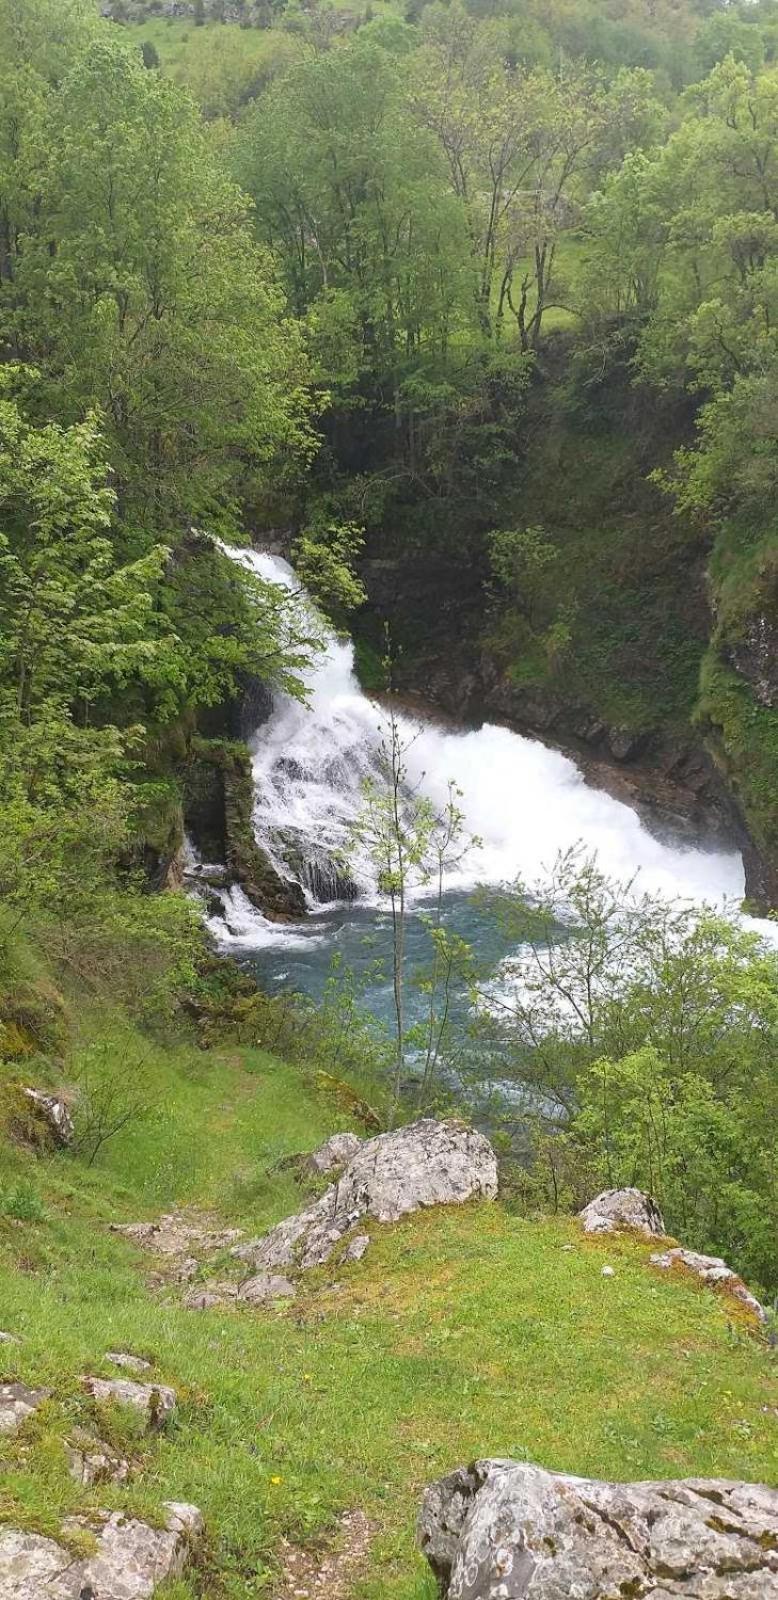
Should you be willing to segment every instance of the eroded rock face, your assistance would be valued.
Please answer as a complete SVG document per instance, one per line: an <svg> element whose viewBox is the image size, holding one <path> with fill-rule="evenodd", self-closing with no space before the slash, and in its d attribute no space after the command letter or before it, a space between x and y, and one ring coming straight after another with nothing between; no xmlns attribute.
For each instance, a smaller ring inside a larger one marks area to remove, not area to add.
<svg viewBox="0 0 778 1600"><path fill-rule="evenodd" d="M447 1600L607 1600L619 1596L644 1596L654 1600L778 1600L778 1490L720 1479L614 1484L554 1474L529 1464L489 1459L457 1471L430 1487L425 1496L419 1524L419 1543Z"/></svg>
<svg viewBox="0 0 778 1600"><path fill-rule="evenodd" d="M675 1267L693 1273L712 1289L718 1289L736 1298L743 1304L761 1321L766 1321L766 1310L747 1287L741 1278L720 1258L708 1256L680 1247L675 1247L663 1252L652 1254L650 1258L652 1264L667 1271Z"/></svg>
<svg viewBox="0 0 778 1600"><path fill-rule="evenodd" d="M0 1384L0 1434L14 1434L28 1416L32 1415L44 1401L50 1397L51 1390L45 1389L32 1389L22 1383Z"/></svg>
<svg viewBox="0 0 778 1600"><path fill-rule="evenodd" d="M605 1190L591 1201L578 1216L586 1233L595 1234L613 1233L625 1229L635 1230L648 1236L664 1236L665 1230L662 1215L655 1201L648 1195L636 1188Z"/></svg>
<svg viewBox="0 0 778 1600"><path fill-rule="evenodd" d="M440 1204L457 1204L473 1198L493 1198L498 1191L497 1159L487 1138L456 1120L441 1122L426 1118L417 1123L363 1142L341 1176L312 1206L278 1224L264 1237L235 1247L232 1253L259 1271L296 1267L303 1269L326 1263L342 1238L361 1218L369 1216L385 1224L422 1208Z"/></svg>
<svg viewBox="0 0 778 1600"><path fill-rule="evenodd" d="M30 1087L25 1087L23 1093L36 1115L44 1124L52 1142L60 1148L67 1148L73 1144L75 1137L75 1129L68 1106L62 1098L56 1095Z"/></svg>
<svg viewBox="0 0 778 1600"><path fill-rule="evenodd" d="M145 1414L150 1428L162 1427L176 1407L176 1395L173 1389L164 1385L139 1383L126 1379L104 1379L87 1376L81 1379L83 1386L92 1397L103 1404L112 1402L131 1406Z"/></svg>
<svg viewBox="0 0 778 1600"><path fill-rule="evenodd" d="M0 1528L0 1594L3 1600L149 1600L163 1581L180 1575L202 1530L202 1519L196 1507L171 1502L167 1504L167 1526L156 1530L144 1523L113 1512L94 1528L98 1550L87 1558L74 1560L72 1553L54 1540L8 1528ZM80 1529L90 1525L80 1522L68 1526Z"/></svg>

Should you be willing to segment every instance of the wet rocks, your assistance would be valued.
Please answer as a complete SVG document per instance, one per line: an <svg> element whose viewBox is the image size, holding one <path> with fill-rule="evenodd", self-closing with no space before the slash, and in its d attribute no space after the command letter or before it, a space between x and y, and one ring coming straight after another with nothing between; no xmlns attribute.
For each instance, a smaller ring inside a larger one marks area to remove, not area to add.
<svg viewBox="0 0 778 1600"><path fill-rule="evenodd" d="M73 1144L75 1137L75 1129L70 1111L65 1101L58 1095L31 1087L25 1087L22 1092L36 1118L42 1123L51 1142L59 1148L68 1148Z"/></svg>
<svg viewBox="0 0 778 1600"><path fill-rule="evenodd" d="M145 1415L149 1427L154 1429L162 1427L175 1410L177 1399L175 1391L168 1386L157 1384L144 1384L125 1379L107 1379L85 1376L80 1381L92 1398L102 1403L113 1403L131 1406Z"/></svg>
<svg viewBox="0 0 778 1600"><path fill-rule="evenodd" d="M9 1435L15 1433L25 1420L35 1412L44 1401L50 1398L51 1391L47 1389L33 1389L22 1383L15 1382L0 1385L0 1435Z"/></svg>
<svg viewBox="0 0 778 1600"><path fill-rule="evenodd" d="M742 1280L721 1258L704 1255L682 1247L675 1247L662 1252L651 1254L650 1260L653 1265L665 1270L677 1268L693 1274L709 1287L735 1297L760 1321L766 1321L766 1311Z"/></svg>
<svg viewBox="0 0 778 1600"><path fill-rule="evenodd" d="M4 1600L62 1600L149 1600L164 1581L181 1575L202 1533L202 1519L197 1507L170 1502L166 1506L166 1526L160 1530L117 1512L106 1514L93 1525L80 1520L66 1524L67 1531L90 1529L96 1536L96 1552L82 1559L74 1559L72 1552L54 1540L8 1527L0 1528L0 1594Z"/></svg>
<svg viewBox="0 0 778 1600"><path fill-rule="evenodd" d="M443 1122L426 1119L363 1142L339 1179L311 1206L282 1222L263 1237L234 1247L232 1254L260 1271L294 1267L304 1269L327 1262L338 1244L357 1222L368 1216L382 1223L392 1222L419 1209L440 1204L458 1204L473 1198L494 1198L498 1188L497 1161L491 1145L483 1135L453 1119Z"/></svg>
<svg viewBox="0 0 778 1600"><path fill-rule="evenodd" d="M636 1188L604 1190L580 1212L579 1217L585 1232L591 1234L614 1233L625 1229L639 1232L648 1236L662 1236L666 1233L662 1215L655 1201L648 1195Z"/></svg>
<svg viewBox="0 0 778 1600"><path fill-rule="evenodd" d="M778 1489L724 1480L691 1480L618 1484L554 1474L532 1465L505 1460L484 1460L462 1468L427 1489L419 1523L419 1542L446 1600L604 1600L605 1596L650 1596L658 1600L778 1600Z"/></svg>

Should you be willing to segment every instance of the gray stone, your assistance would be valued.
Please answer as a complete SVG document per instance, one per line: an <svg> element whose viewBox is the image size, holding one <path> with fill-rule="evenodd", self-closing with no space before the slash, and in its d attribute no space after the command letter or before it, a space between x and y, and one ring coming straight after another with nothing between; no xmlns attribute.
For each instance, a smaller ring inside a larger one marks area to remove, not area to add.
<svg viewBox="0 0 778 1600"><path fill-rule="evenodd" d="M210 1217L200 1213L183 1211L164 1214L155 1221L124 1224L113 1223L110 1230L161 1256L193 1258L194 1253L207 1253L227 1248L241 1236L241 1229L226 1229L218 1227Z"/></svg>
<svg viewBox="0 0 778 1600"><path fill-rule="evenodd" d="M321 1146L303 1159L302 1171L313 1175L332 1175L344 1169L361 1148L363 1142L354 1132L344 1132L333 1135Z"/></svg>
<svg viewBox="0 0 778 1600"><path fill-rule="evenodd" d="M639 1232L648 1236L663 1236L665 1232L664 1222L659 1208L650 1196L636 1188L604 1190L581 1211L579 1218L586 1233L597 1234L618 1232L625 1229Z"/></svg>
<svg viewBox="0 0 778 1600"><path fill-rule="evenodd" d="M74 1124L68 1107L64 1100L57 1095L30 1087L24 1087L23 1093L40 1119L44 1122L53 1142L62 1149L73 1145L75 1135Z"/></svg>
<svg viewBox="0 0 778 1600"><path fill-rule="evenodd" d="M40 1405L50 1397L51 1391L47 1389L34 1390L22 1383L0 1384L0 1434L9 1435L15 1433L24 1421L37 1410Z"/></svg>
<svg viewBox="0 0 778 1600"><path fill-rule="evenodd" d="M96 1538L96 1552L80 1560L56 1541L9 1528L0 1528L0 1595L3 1600L149 1600L164 1581L181 1575L202 1531L202 1520L198 1508L171 1502L166 1505L166 1528L156 1529L116 1512L105 1516L94 1526L80 1521L66 1525L73 1529L93 1528Z"/></svg>
<svg viewBox="0 0 778 1600"><path fill-rule="evenodd" d="M778 1489L724 1480L698 1480L613 1484L554 1474L529 1464L503 1460L484 1460L457 1471L430 1487L425 1496L419 1524L419 1543L447 1600L601 1600L643 1596L656 1600L778 1600Z"/></svg>
<svg viewBox="0 0 778 1600"><path fill-rule="evenodd" d="M162 1427L176 1407L176 1393L171 1387L158 1384L144 1384L125 1379L104 1379L86 1376L80 1379L84 1387L95 1400L104 1403L116 1403L131 1406L145 1414L150 1428Z"/></svg>
<svg viewBox="0 0 778 1600"><path fill-rule="evenodd" d="M194 1286L186 1294L183 1303L186 1309L205 1310L235 1302L237 1298L238 1287L236 1283L210 1280Z"/></svg>
<svg viewBox="0 0 778 1600"><path fill-rule="evenodd" d="M260 1274L243 1282L238 1290L237 1300L239 1304L259 1304L279 1298L292 1297L296 1294L296 1287L286 1276L271 1274Z"/></svg>
<svg viewBox="0 0 778 1600"><path fill-rule="evenodd" d="M456 1120L441 1122L425 1118L414 1124L363 1142L341 1177L312 1206L280 1223L265 1236L234 1248L232 1254L248 1262L258 1271L295 1267L304 1269L325 1263L345 1234L364 1216L387 1224L421 1208L442 1204L459 1204L474 1198L493 1198L498 1191L497 1159L487 1138Z"/></svg>
<svg viewBox="0 0 778 1600"><path fill-rule="evenodd" d="M766 1321L766 1310L737 1274L720 1258L708 1256L680 1247L675 1247L666 1251L650 1255L650 1260L653 1265L666 1270L678 1267L696 1275L710 1288L720 1290L738 1300L762 1322Z"/></svg>
<svg viewBox="0 0 778 1600"><path fill-rule="evenodd" d="M13 1345L18 1345L22 1342L17 1336L8 1332L0 1331L0 1344Z"/></svg>
<svg viewBox="0 0 778 1600"><path fill-rule="evenodd" d="M366 1234L357 1234L348 1243L340 1258L342 1264L360 1261L363 1257L370 1245L370 1236Z"/></svg>
<svg viewBox="0 0 778 1600"><path fill-rule="evenodd" d="M120 1368L137 1373L151 1370L153 1364L147 1360L126 1352L107 1352L105 1360Z"/></svg>
<svg viewBox="0 0 778 1600"><path fill-rule="evenodd" d="M69 1473L77 1483L86 1486L103 1482L125 1483L130 1475L130 1463L110 1446L78 1429L71 1437L66 1447Z"/></svg>

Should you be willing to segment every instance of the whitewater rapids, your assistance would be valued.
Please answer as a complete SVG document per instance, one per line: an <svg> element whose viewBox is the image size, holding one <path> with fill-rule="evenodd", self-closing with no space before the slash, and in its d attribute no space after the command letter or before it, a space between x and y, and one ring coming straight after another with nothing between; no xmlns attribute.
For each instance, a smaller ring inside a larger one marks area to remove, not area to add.
<svg viewBox="0 0 778 1600"><path fill-rule="evenodd" d="M573 760L535 741L488 722L476 730L459 732L400 714L399 720L409 781L439 807L445 806L450 781L458 787L466 831L481 840L446 885L460 891L477 883L496 884L517 879L534 882L552 865L558 853L580 843L607 875L626 881L636 876L640 890L720 905L741 900L744 892L744 866L737 850L710 849L657 839L629 806L588 784ZM351 826L360 814L364 780L377 775L384 714L380 706L363 694L355 677L352 644L329 631L307 674L307 705L286 694L277 694L271 714L252 740L256 836L281 874L300 880L311 908L322 910L328 876L337 890L331 863L341 861L341 879ZM293 930L273 926L250 907L238 890L226 903L226 922L213 929L223 939L246 945L299 939ZM230 555L265 579L299 595L300 586L291 567L276 555L232 549ZM351 853L346 868L363 904L379 901L372 863Z"/></svg>

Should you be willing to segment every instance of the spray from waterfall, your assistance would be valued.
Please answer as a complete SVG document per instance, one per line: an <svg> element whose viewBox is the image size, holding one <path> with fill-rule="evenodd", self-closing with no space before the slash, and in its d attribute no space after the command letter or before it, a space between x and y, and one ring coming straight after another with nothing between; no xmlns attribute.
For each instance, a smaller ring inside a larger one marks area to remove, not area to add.
<svg viewBox="0 0 778 1600"><path fill-rule="evenodd" d="M460 789L466 829L482 841L448 882L450 888L539 877L560 851L580 842L610 876L627 880L636 873L642 889L698 900L740 899L744 889L742 860L736 851L714 850L665 842L652 835L630 807L587 784L573 761L537 742L491 724L463 733L400 716L409 782L443 808L450 780ZM351 828L361 809L364 781L378 773L383 715L380 705L363 695L353 671L353 646L329 631L323 653L307 671L307 705L285 694L277 695L271 715L253 739L256 835L278 871L301 882L311 906L354 896L373 903L378 893L370 861L346 855ZM274 555L238 550L229 553L264 578L297 592L300 586L290 565Z"/></svg>

